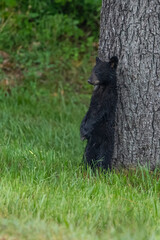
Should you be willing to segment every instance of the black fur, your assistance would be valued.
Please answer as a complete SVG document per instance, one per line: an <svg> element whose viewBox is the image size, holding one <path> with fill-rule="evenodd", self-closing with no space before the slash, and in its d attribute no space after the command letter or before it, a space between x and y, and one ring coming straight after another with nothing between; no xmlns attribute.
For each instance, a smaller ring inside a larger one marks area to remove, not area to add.
<svg viewBox="0 0 160 240"><path fill-rule="evenodd" d="M118 57L112 57L109 62L103 62L98 58L96 58L96 64L92 71L91 78L87 81L91 84L95 86L93 92L89 109L81 123L80 129L81 139L83 140L87 139L87 145L85 149L84 158L86 164L92 167L96 166L101 167L105 169L111 169L111 164L112 156L114 148L114 133L115 119L115 115L117 100L116 70L118 63Z"/></svg>

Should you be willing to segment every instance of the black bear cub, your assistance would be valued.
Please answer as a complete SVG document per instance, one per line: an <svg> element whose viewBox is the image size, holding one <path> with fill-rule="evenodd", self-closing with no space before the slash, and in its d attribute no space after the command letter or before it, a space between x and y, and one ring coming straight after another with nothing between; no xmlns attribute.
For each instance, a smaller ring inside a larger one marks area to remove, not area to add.
<svg viewBox="0 0 160 240"><path fill-rule="evenodd" d="M97 56L96 60L96 64L93 68L91 76L88 81L90 84L94 85L94 89L91 100L90 104L89 109L81 123L80 130L81 140L87 140L87 145L85 149L84 158L86 164L92 167L101 167L105 169L111 169L112 163L111 165L112 156L114 148L114 135L115 119L115 115L117 100L117 89L116 70L118 63L118 57L114 56L107 62L102 62Z"/></svg>

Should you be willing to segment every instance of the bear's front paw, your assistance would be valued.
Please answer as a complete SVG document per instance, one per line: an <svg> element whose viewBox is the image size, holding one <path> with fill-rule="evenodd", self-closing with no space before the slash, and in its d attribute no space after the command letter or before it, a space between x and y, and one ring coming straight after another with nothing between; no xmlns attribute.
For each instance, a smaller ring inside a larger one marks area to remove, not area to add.
<svg viewBox="0 0 160 240"><path fill-rule="evenodd" d="M87 139L86 136L80 136L81 140L83 141Z"/></svg>
<svg viewBox="0 0 160 240"><path fill-rule="evenodd" d="M85 129L87 128L83 125L81 125L80 130L80 137L82 141L83 141L89 138L89 134L88 129Z"/></svg>
<svg viewBox="0 0 160 240"><path fill-rule="evenodd" d="M80 131L80 137L83 142L86 138L86 134L85 131ZM82 129L81 128L81 130L82 130Z"/></svg>
<svg viewBox="0 0 160 240"><path fill-rule="evenodd" d="M86 140L87 138L87 136L86 131L81 131L80 133L80 137L82 141ZM84 130L84 129L83 128L83 130Z"/></svg>

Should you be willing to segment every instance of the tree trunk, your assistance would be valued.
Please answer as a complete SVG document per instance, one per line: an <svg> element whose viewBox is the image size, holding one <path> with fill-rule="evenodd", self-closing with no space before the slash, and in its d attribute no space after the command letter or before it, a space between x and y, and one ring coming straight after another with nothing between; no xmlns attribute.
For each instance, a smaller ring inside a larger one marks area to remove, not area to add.
<svg viewBox="0 0 160 240"><path fill-rule="evenodd" d="M115 55L119 57L119 64L117 72L118 84L117 82L118 96L118 102L116 114L115 139L113 161L113 165L117 166L134 167L138 164L145 165L149 165L152 170L157 166L160 166L160 1L158 0L103 0L101 14L100 33L99 56L101 60L106 60Z"/></svg>

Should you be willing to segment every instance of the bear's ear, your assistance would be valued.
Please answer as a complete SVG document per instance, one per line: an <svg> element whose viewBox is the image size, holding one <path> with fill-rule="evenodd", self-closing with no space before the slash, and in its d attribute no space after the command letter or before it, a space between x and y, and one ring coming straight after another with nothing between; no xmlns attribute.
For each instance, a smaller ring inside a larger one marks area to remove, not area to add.
<svg viewBox="0 0 160 240"><path fill-rule="evenodd" d="M96 59L96 63L99 63L101 61L97 56Z"/></svg>
<svg viewBox="0 0 160 240"><path fill-rule="evenodd" d="M116 69L118 64L118 58L116 56L114 56L111 58L110 59L109 63L111 67L112 68Z"/></svg>

